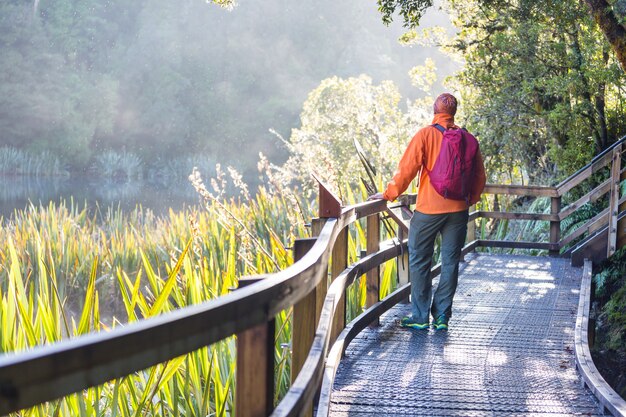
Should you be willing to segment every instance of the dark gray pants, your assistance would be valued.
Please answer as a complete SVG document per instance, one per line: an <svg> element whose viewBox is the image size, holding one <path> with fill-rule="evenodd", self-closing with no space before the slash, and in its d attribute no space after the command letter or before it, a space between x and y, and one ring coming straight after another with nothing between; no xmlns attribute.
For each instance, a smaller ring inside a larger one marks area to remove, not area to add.
<svg viewBox="0 0 626 417"><path fill-rule="evenodd" d="M420 323L429 323L429 310L434 320L443 314L449 319L452 314L452 304L458 281L459 262L462 248L466 238L468 218L468 210L459 212L439 214L426 214L415 211L411 220L409 232L409 267L411 287L412 311L413 319ZM441 249L442 267L438 285L433 297L430 272L434 248L434 243L438 232L442 235Z"/></svg>

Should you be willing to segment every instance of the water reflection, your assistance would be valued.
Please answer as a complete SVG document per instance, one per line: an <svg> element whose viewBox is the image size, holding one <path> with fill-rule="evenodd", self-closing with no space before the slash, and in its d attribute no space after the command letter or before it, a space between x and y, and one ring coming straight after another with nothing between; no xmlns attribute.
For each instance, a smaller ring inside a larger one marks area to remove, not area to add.
<svg viewBox="0 0 626 417"><path fill-rule="evenodd" d="M188 181L174 182L168 185L138 181L126 182L120 182L101 180L91 180L79 181L75 179L59 178L42 178L22 176L14 177L6 177L0 176L0 217L9 218L15 210L22 210L30 204L46 205L50 202L58 202L62 200L70 201L71 199L80 206L86 203L90 208L97 207L103 208L111 206L118 207L124 210L132 210L138 205L152 210L158 215L167 213L170 208L177 210L190 205L198 204L198 195Z"/></svg>

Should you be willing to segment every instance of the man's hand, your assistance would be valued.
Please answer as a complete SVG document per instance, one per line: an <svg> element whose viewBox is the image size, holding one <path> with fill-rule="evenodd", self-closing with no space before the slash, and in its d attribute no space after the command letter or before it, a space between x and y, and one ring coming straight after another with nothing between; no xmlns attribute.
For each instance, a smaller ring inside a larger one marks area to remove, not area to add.
<svg viewBox="0 0 626 417"><path fill-rule="evenodd" d="M379 192L376 193L371 195L367 198L368 201L377 200L383 199L383 193Z"/></svg>

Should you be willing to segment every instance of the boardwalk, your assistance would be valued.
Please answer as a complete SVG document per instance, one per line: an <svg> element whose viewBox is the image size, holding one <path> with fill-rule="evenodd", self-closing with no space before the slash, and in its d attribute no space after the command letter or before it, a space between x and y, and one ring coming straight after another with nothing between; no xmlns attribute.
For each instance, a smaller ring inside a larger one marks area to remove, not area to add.
<svg viewBox="0 0 626 417"><path fill-rule="evenodd" d="M511 416L534 415L539 416L602 415L594 397L582 384L574 364L574 331L582 269L569 267L569 259L483 255L472 254L463 265L449 332L407 330L398 326L399 319L410 311L409 305L399 305L381 317L381 328L363 332L352 342L339 368L332 395L331 416Z"/></svg>

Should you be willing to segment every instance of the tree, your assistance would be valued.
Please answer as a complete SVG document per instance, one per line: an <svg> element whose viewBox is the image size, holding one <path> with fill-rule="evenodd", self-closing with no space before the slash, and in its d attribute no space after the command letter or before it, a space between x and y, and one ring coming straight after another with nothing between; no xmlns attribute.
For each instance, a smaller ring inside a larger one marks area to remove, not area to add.
<svg viewBox="0 0 626 417"><path fill-rule="evenodd" d="M363 174L359 160L356 156L354 140L358 140L365 150L374 166L383 172L382 178L390 178L415 126L423 123L423 120L411 122L399 107L400 95L394 84L387 80L379 85L374 85L369 77L363 75L356 78L343 79L334 77L323 80L319 86L310 93L301 113L301 127L293 130L290 138L287 143L292 155L282 168L287 180L294 179L307 183L311 180L310 174L314 172L338 190L347 185L358 185Z"/></svg>
<svg viewBox="0 0 626 417"><path fill-rule="evenodd" d="M514 3L501 1L497 9L484 7L485 0L448 0L451 18L458 31L452 40L444 42L444 47L464 57L465 66L455 80L467 118L459 120L479 136L489 170L498 180L525 181L544 184L567 175L587 162L590 157L607 147L615 138L626 133L626 126L622 120L625 74L610 55L610 48L588 14L583 11L585 6L575 1L541 3L530 0L519 0ZM498 174L509 176L511 172L517 173L514 178L497 178ZM415 33L415 42L420 37Z"/></svg>
<svg viewBox="0 0 626 417"><path fill-rule="evenodd" d="M586 4L589 12L604 34L620 63L622 70L626 71L626 0L578 0L580 4ZM392 16L397 10L404 20L404 25L409 28L417 27L421 18L427 9L433 6L433 0L378 0L379 9L382 14L383 22L388 23L392 21ZM505 0L481 0L480 4L485 8L496 11L502 8L514 6L513 2ZM541 3L543 7L550 8L560 1L552 0Z"/></svg>
<svg viewBox="0 0 626 417"><path fill-rule="evenodd" d="M585 0L585 1L595 21L603 32L614 51L621 65L622 69L626 71L626 2L623 0L612 1L612 5L609 1L603 0Z"/></svg>

